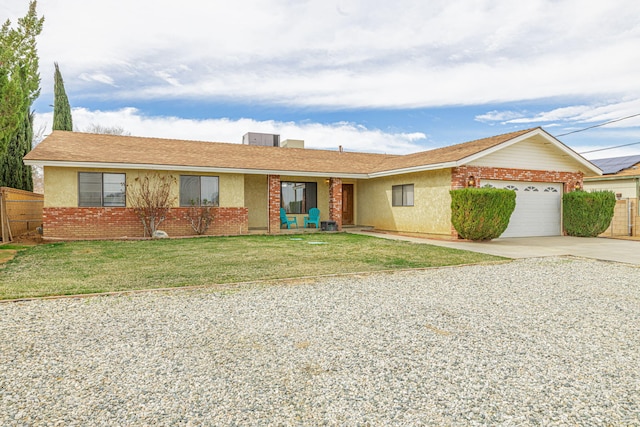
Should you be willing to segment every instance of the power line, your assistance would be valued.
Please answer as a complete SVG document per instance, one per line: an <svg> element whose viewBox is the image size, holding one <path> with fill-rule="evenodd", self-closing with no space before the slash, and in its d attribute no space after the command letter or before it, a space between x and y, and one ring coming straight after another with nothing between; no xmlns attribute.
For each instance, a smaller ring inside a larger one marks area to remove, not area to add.
<svg viewBox="0 0 640 427"><path fill-rule="evenodd" d="M610 121L596 125L595 125L581 129L576 130L562 134L556 135L556 137L566 136L567 135L585 131L591 129L599 127L624 120L635 117L640 116L640 112L636 114L632 115Z"/></svg>
<svg viewBox="0 0 640 427"><path fill-rule="evenodd" d="M584 154L602 151L629 146L633 145L640 144L640 140L636 142L627 144L611 147L599 149L589 151L585 151L578 153L580 154Z"/></svg>

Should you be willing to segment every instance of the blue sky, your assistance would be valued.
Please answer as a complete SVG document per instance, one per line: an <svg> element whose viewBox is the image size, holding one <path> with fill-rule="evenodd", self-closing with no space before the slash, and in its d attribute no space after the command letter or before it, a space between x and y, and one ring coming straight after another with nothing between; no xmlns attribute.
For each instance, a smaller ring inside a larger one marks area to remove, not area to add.
<svg viewBox="0 0 640 427"><path fill-rule="evenodd" d="M91 2L80 0L39 0L38 12L46 18L43 32L38 41L43 92L35 104L36 126L50 132L53 97L53 61L59 62L72 108L76 131L86 130L90 125L119 126L134 135L231 142L239 142L247 131L280 133L282 138L304 139L308 148L336 149L339 145L354 151L409 153L541 125L553 136L640 113L640 2L633 0L588 1L578 0L532 0L527 2L476 0L385 1L369 0L255 0L213 1L118 0ZM574 150L581 152L640 142L640 116L559 138ZM0 7L0 19L14 22L27 11L28 0L5 0ZM584 155L589 159L640 153L640 143Z"/></svg>

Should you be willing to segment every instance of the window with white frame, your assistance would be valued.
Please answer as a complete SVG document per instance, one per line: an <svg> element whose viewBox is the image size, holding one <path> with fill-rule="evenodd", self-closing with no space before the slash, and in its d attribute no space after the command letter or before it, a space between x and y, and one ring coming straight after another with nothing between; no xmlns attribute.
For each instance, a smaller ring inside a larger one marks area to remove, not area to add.
<svg viewBox="0 0 640 427"><path fill-rule="evenodd" d="M403 185L398 185L392 186L392 206L414 206L414 184L405 184Z"/></svg>
<svg viewBox="0 0 640 427"><path fill-rule="evenodd" d="M180 206L219 206L219 178L214 176L180 175L180 194L179 196Z"/></svg>
<svg viewBox="0 0 640 427"><path fill-rule="evenodd" d="M78 207L122 207L126 206L126 174L121 173L78 172Z"/></svg>

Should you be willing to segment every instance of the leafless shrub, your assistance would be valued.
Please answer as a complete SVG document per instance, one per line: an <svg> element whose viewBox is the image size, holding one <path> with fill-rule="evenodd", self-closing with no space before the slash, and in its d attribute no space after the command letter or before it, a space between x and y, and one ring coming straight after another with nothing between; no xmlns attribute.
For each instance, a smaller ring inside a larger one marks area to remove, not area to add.
<svg viewBox="0 0 640 427"><path fill-rule="evenodd" d="M209 226L213 220L212 206L207 204L206 200L203 201L203 206L196 206L194 202L189 208L186 215L189 221L192 228L197 235L201 235L205 234Z"/></svg>
<svg viewBox="0 0 640 427"><path fill-rule="evenodd" d="M170 210L176 199L171 190L175 183L177 182L175 177L171 175L163 175L156 173L135 178L134 182L128 186L128 197L130 204L141 221L144 227L145 236L153 236L155 232L166 218Z"/></svg>

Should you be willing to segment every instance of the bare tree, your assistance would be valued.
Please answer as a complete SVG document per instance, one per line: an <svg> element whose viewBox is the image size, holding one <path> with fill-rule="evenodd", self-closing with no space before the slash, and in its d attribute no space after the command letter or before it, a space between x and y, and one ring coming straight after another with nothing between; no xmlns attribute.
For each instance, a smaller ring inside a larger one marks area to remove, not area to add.
<svg viewBox="0 0 640 427"><path fill-rule="evenodd" d="M131 134L130 132L126 131L122 127L118 126L104 126L96 123L92 123L83 131L87 133L102 134L117 135L126 136L130 136Z"/></svg>
<svg viewBox="0 0 640 427"><path fill-rule="evenodd" d="M37 193L44 194L44 174L43 167L39 166L31 166L32 170L33 187L33 191ZM34 130L32 141L32 148L38 145L44 138L45 131L47 130L47 123L42 123L37 130Z"/></svg>
<svg viewBox="0 0 640 427"><path fill-rule="evenodd" d="M177 181L175 177L171 175L163 175L155 173L135 178L134 182L128 186L128 199L136 214L141 221L144 227L145 236L154 236L160 225L166 218L170 210L176 199L171 190L174 185Z"/></svg>

